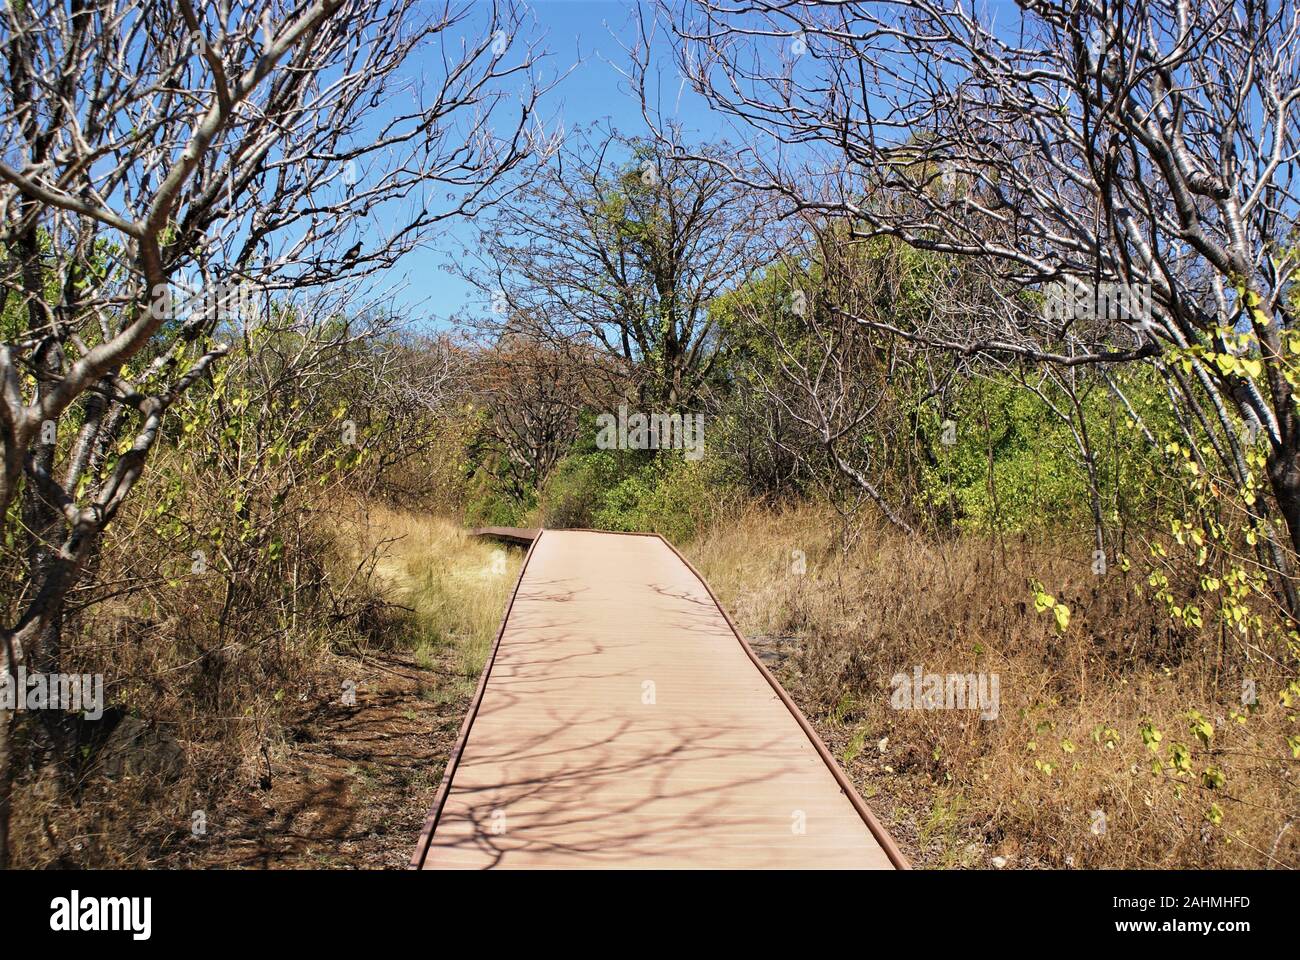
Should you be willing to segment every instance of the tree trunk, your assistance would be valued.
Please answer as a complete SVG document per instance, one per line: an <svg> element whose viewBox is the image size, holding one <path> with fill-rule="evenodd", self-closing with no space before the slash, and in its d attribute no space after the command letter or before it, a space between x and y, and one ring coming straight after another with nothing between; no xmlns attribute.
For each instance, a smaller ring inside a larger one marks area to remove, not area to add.
<svg viewBox="0 0 1300 960"><path fill-rule="evenodd" d="M14 778L12 742L13 726L16 715L12 710L0 710L0 870L7 870L10 866L10 853L9 832L12 790ZM7 664L3 669L8 670Z"/></svg>
<svg viewBox="0 0 1300 960"><path fill-rule="evenodd" d="M1283 448L1269 456L1268 473L1274 495L1287 527L1294 554L1300 557L1300 453L1293 449L1294 441L1284 442Z"/></svg>

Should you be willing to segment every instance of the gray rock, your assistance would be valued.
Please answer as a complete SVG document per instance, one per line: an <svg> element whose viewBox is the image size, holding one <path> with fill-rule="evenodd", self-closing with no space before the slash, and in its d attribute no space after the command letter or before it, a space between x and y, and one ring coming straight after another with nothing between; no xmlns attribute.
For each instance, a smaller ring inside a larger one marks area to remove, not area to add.
<svg viewBox="0 0 1300 960"><path fill-rule="evenodd" d="M126 716L116 725L100 750L99 769L110 778L153 776L169 782L178 778L183 770L185 762L185 753L179 742L137 718Z"/></svg>

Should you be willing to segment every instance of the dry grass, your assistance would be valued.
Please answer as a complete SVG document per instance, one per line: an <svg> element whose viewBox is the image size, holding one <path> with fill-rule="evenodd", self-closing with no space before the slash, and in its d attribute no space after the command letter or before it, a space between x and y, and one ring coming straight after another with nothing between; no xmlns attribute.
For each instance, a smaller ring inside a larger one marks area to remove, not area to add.
<svg viewBox="0 0 1300 960"><path fill-rule="evenodd" d="M471 694L484 665L522 561L522 552L469 536L460 526L440 517L372 505L361 523L361 544L376 552L375 579L393 599L413 609L404 641L412 646L418 659L430 662L441 651L450 650L459 665L460 693Z"/></svg>
<svg viewBox="0 0 1300 960"><path fill-rule="evenodd" d="M777 672L919 866L1231 867L1300 865L1296 766L1282 738L1297 727L1275 700L1281 677L1220 647L1216 638L1173 631L1116 573L1099 582L1083 560L1041 545L966 539L938 546L871 526L845 551L834 515L811 507L776 513L754 507L727 519L684 547L749 637L783 637L789 654ZM115 683L111 698L181 744L188 760L179 778L101 776L92 762L67 793L52 774L25 777L15 806L19 863L28 866L222 865L401 865L417 829L499 622L523 553L472 539L447 520L380 506L336 506L328 533L309 548L328 572L340 614L282 627L215 646L211 630L220 596L203 582L185 582L158 595L168 602L104 604L84 624L70 655L71 670L103 671ZM934 673L998 673L1001 698L996 721L962 710L891 710L890 676L918 667ZM1168 761L1175 741L1191 749L1192 775L1154 774L1140 727L1149 719L1163 734L1160 757ZM1064 636L1032 604L1028 580L1038 579L1075 611ZM1261 705L1243 725L1234 721L1243 675L1257 680ZM1215 725L1207 746L1189 732L1188 711L1197 709ZM339 712L339 682L358 680L358 709ZM207 810L212 828L203 840L190 836L195 809ZM1206 766L1221 768L1226 782L1213 791L1199 781ZM796 549L805 556L806 574L792 572ZM1212 803L1224 812L1219 825L1205 819ZM1105 832L1095 833L1096 811L1105 813Z"/></svg>
<svg viewBox="0 0 1300 960"><path fill-rule="evenodd" d="M447 521L379 505L339 500L295 540L294 560L315 566L316 589L292 589L289 575L280 586L288 600L249 604L239 625L221 634L215 629L224 599L219 578L182 578L142 596L102 604L80 622L66 653L69 670L105 674L109 702L184 751L183 770L164 773L147 769L107 777L94 742L86 744L87 762L75 771L42 762L35 740L28 747L35 764L19 782L14 807L15 863L25 867L228 866L402 866L407 858L491 644L523 554L469 538ZM357 706L348 707L339 696L344 683L355 686ZM196 836L191 829L195 811L203 811L208 832Z"/></svg>
<svg viewBox="0 0 1300 960"><path fill-rule="evenodd" d="M875 526L844 551L834 514L810 508L777 513L752 507L685 547L749 636L786 638L781 678L844 762L849 773L921 866L1228 867L1300 866L1300 807L1296 763L1283 738L1297 728L1276 697L1285 680L1262 664L1233 661L1213 635L1190 637L1169 629L1117 570L1100 582L1085 561L1028 543L995 544L971 538L936 546ZM890 678L920 665L926 673L997 673L1000 680L1000 711L992 722L969 710L895 710L890 706ZM1175 741L1191 749L1192 774L1155 773L1140 729L1148 718L1163 735L1159 757L1169 760ZM1029 579L1036 578L1075 611L1063 636L1033 606ZM1260 706L1245 723L1237 723L1243 675L1257 679ZM1198 710L1215 725L1209 745L1201 745L1188 727L1190 710ZM1216 790L1200 782L1207 765L1221 769L1227 782ZM806 556L806 574L791 570L796 549ZM1212 803L1224 812L1218 825L1206 819Z"/></svg>

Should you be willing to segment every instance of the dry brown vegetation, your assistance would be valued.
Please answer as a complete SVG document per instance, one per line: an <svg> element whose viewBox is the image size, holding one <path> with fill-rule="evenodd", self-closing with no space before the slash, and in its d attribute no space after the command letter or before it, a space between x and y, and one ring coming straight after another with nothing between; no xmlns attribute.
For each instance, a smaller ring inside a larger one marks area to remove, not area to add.
<svg viewBox="0 0 1300 960"><path fill-rule="evenodd" d="M1081 557L1027 539L927 541L870 521L849 527L829 508L806 505L781 511L752 505L721 516L684 547L748 637L775 659L776 672L915 862L922 867L1188 867L1295 866L1300 860L1295 808L1297 767L1283 739L1295 726L1275 697L1278 681L1262 663L1244 664L1209 634L1190 636L1159 615L1118 569L1100 581ZM156 593L148 605L101 603L76 648L77 668L118 678L110 703L150 703L140 749L119 754L87 734L87 761L71 803L53 771L28 777L19 785L16 860L23 865L335 867L403 867L464 714L519 567L521 553L472 539L457 524L416 510L339 498L328 515L303 528L313 544L323 583L344 616L304 621L301 628L200 653L217 620L220 594L187 577ZM919 665L927 672L999 674L1000 715L987 722L971 710L898 711L890 707L890 677ZM1159 757L1167 763L1175 742L1189 746L1193 774L1153 773L1141 726L1148 721L1164 734ZM1030 579L1046 583L1074 613L1064 634L1034 608ZM1188 727L1189 702L1214 725L1209 744L1201 745ZM1259 686L1259 707L1247 713L1240 706L1241 679L1249 673ZM1212 762L1226 783L1213 792L1199 782L1199 771ZM356 705L343 703L344 683L355 683ZM1224 810L1219 825L1206 819L1212 801ZM207 833L192 832L195 811L203 811ZM794 550L806 556L806 573L793 572Z"/></svg>
<svg viewBox="0 0 1300 960"><path fill-rule="evenodd" d="M1295 732L1293 714L1278 704L1279 676L1263 662L1240 663L1210 630L1196 636L1177 631L1132 590L1135 582L1116 569L1099 581L1084 556L1072 557L1039 542L969 538L932 544L871 523L847 549L835 514L807 506L779 513L752 507L722 522L685 548L747 635L785 654L776 673L821 732L862 792L921 867L1272 867L1300 865L1298 763L1283 738ZM918 665L928 672L999 673L1001 709L993 722L963 710L893 710L890 705L890 677ZM1147 719L1164 735L1159 756L1167 762L1176 741L1191 750L1192 775L1156 774L1140 729ZM1031 577L1048 584L1075 613L1063 635L1034 607ZM1257 680L1259 706L1240 723L1243 676ZM1189 731L1189 703L1214 725L1208 746ZM1212 791L1198 781L1207 763L1223 771L1225 786ZM795 549L806 553L806 575L790 570ZM1206 819L1212 801L1223 809L1221 824ZM1105 832L1097 831L1095 810L1105 813Z"/></svg>
<svg viewBox="0 0 1300 960"><path fill-rule="evenodd" d="M75 652L78 668L114 678L108 699L126 714L108 716L118 733L86 730L85 762L70 793L63 774L52 767L21 780L16 797L15 861L22 867L95 866L401 867L406 864L518 572L521 552L474 541L453 523L391 506L339 499L327 524L318 518L310 527L314 549L298 548L297 558L315 557L337 614L301 618L301 625L260 637L246 632L219 648L207 647L219 616L221 594L200 578L184 578L143 604L101 604L83 628ZM118 743L127 728L140 731L136 744ZM349 687L355 691L355 705L344 701ZM198 812L206 832L193 831Z"/></svg>

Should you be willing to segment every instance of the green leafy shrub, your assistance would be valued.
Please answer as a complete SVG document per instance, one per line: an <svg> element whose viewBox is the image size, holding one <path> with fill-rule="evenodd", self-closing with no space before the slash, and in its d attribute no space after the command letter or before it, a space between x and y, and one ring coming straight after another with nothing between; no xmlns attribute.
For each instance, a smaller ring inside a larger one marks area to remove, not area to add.
<svg viewBox="0 0 1300 960"><path fill-rule="evenodd" d="M686 542L713 519L719 507L730 499L730 491L718 478L718 463L707 458L692 461L676 452L662 454L608 491L595 517L595 524L599 529L657 532L674 542Z"/></svg>
<svg viewBox="0 0 1300 960"><path fill-rule="evenodd" d="M547 482L540 498L539 519L542 526L552 528L583 528L596 526L596 517L608 491L617 486L626 471L625 455L612 451L593 450L589 452L571 454L559 463Z"/></svg>

